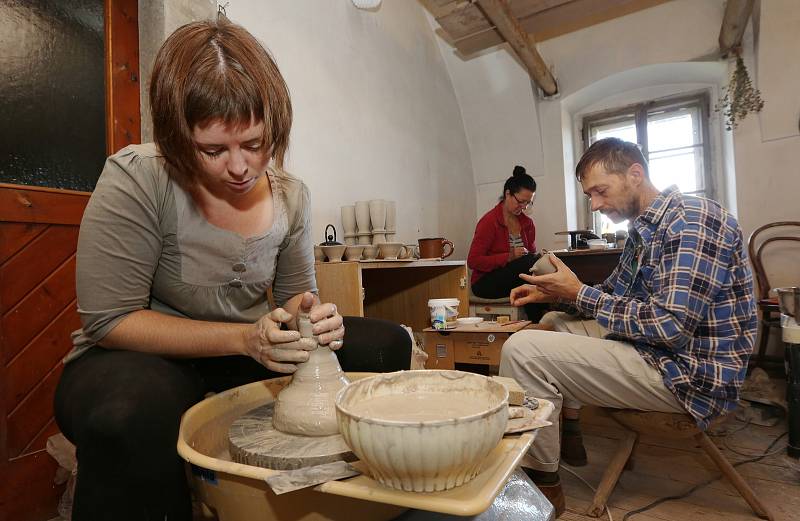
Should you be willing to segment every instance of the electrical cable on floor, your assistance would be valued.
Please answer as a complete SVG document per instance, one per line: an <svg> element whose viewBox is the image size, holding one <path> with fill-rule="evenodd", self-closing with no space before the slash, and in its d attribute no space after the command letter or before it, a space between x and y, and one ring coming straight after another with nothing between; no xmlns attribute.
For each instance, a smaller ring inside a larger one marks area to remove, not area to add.
<svg viewBox="0 0 800 521"><path fill-rule="evenodd" d="M722 473L717 476L709 479L692 487L684 493L677 495L660 498L643 507L628 512L623 516L622 521L626 521L634 515L647 511L664 502L672 500L683 499L699 489L722 478ZM772 450L777 442L787 435L788 430L775 439L761 455L747 460L743 460L731 465L735 467L748 463L756 462L761 460L768 456L777 452Z"/></svg>
<svg viewBox="0 0 800 521"><path fill-rule="evenodd" d="M559 468L565 470L577 478L582 482L590 489L594 492L597 490L591 484L578 474L574 471L567 467L562 464ZM607 504L605 506L605 510L608 516L609 521L614 521L609 508Z"/></svg>
<svg viewBox="0 0 800 521"><path fill-rule="evenodd" d="M738 455L748 457L755 457L760 456L767 457L778 453L786 449L786 445L773 450L772 452L762 454L758 454L742 452L728 444L728 438L737 433L743 430L751 424L751 418L747 418L744 422L742 426L730 431L709 431L707 434L712 437L718 437L723 438L723 444L725 448Z"/></svg>

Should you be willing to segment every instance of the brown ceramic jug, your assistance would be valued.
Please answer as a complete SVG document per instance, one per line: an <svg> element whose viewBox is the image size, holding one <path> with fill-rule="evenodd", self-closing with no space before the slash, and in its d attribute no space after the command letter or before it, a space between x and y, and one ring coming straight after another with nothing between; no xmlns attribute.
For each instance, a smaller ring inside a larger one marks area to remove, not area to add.
<svg viewBox="0 0 800 521"><path fill-rule="evenodd" d="M419 248L419 255L420 259L427 259L438 258L442 259L450 256L454 251L454 246L452 242L443 238L424 238L418 240ZM449 246L449 251L445 252L445 245Z"/></svg>

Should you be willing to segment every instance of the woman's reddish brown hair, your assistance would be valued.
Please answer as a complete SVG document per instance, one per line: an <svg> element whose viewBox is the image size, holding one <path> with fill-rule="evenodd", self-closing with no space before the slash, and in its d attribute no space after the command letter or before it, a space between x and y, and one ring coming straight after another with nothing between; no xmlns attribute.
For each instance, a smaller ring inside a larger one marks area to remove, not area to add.
<svg viewBox="0 0 800 521"><path fill-rule="evenodd" d="M195 126L204 126L218 119L230 125L249 125L251 121L264 122L264 150L270 150L276 166L282 168L288 144L292 118L291 102L287 86L274 61L262 45L245 29L220 17L219 21L203 21L190 23L179 28L167 38L157 54L151 78L150 95L154 140L167 161L170 173L181 184L192 186L200 169L199 154L191 135Z"/></svg>

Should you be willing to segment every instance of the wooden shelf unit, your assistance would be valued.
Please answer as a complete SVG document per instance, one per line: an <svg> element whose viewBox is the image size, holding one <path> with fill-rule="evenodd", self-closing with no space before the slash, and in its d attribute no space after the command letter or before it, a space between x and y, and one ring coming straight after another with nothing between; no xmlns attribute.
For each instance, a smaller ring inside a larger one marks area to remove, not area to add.
<svg viewBox="0 0 800 521"><path fill-rule="evenodd" d="M342 315L380 318L407 325L416 331L421 331L430 325L430 313L426 302L432 298L459 298L459 316L467 316L469 303L466 261L419 260L415 261L341 262L324 262L316 264L317 280L321 301L335 303Z"/></svg>

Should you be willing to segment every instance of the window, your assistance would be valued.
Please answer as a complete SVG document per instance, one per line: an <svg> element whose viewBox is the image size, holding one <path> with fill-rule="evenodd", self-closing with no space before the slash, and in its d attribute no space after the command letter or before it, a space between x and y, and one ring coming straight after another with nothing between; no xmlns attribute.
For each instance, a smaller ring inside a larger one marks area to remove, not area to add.
<svg viewBox="0 0 800 521"><path fill-rule="evenodd" d="M707 127L709 98L706 93L688 97L674 98L652 101L588 116L583 119L583 135L585 149L602 138L615 137L639 144L649 164L650 179L659 191L675 183L683 193L715 198L714 186L712 181ZM601 234L627 228L627 221L616 224L596 211L592 217L593 228ZM591 213L587 203L587 214Z"/></svg>

